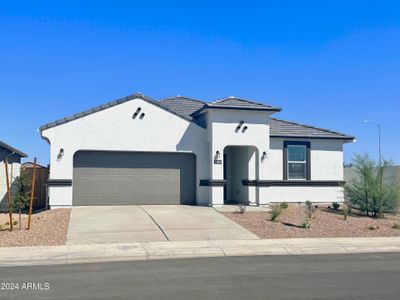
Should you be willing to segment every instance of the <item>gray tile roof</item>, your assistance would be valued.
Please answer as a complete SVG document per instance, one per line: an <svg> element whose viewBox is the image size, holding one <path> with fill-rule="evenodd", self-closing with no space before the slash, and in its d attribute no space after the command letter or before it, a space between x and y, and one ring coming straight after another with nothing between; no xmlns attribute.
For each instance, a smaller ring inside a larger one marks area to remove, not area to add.
<svg viewBox="0 0 400 300"><path fill-rule="evenodd" d="M232 108L253 109L269 110L280 111L281 109L282 108L256 102L251 100L243 99L232 96L224 98L215 101L207 103L208 108L209 107L220 108Z"/></svg>
<svg viewBox="0 0 400 300"><path fill-rule="evenodd" d="M22 157L27 157L28 155L21 151L9 145L2 141L0 141L0 147L1 147L8 150L8 151L13 152L18 155Z"/></svg>
<svg viewBox="0 0 400 300"><path fill-rule="evenodd" d="M271 118L270 125L270 137L286 137L301 138L315 138L332 139L336 139L353 140L355 137L338 132L326 129L316 127L283 120L274 118Z"/></svg>
<svg viewBox="0 0 400 300"><path fill-rule="evenodd" d="M193 120L191 119L179 114L176 112L161 104L160 102L153 99L140 93L137 93L130 95L104 104L73 115L45 124L39 127L39 131L41 132L44 130L78 119L94 113L123 103L129 101L133 99L141 99L153 104L174 114L189 121Z"/></svg>
<svg viewBox="0 0 400 300"><path fill-rule="evenodd" d="M230 97L217 100L213 102L206 102L196 99L180 96L175 96L162 99L157 101L140 93L136 93L129 96L118 99L82 112L55 121L44 125L39 128L40 131L57 126L88 115L120 104L130 100L139 98L149 102L178 116L186 120L194 122L200 126L205 126L197 121L196 116L201 113L204 109L211 108L245 109L254 110L280 111L281 108L234 97ZM316 138L324 138L354 140L354 137L333 131L315 127L277 119L271 117L270 133L271 137Z"/></svg>
<svg viewBox="0 0 400 300"><path fill-rule="evenodd" d="M243 99L231 96L225 98L219 99L215 101L206 103L202 108L194 112L193 112L192 116L196 116L201 114L204 110L209 109L232 109L251 110L255 110L272 111L276 112L281 111L282 108L255 102L255 101Z"/></svg>
<svg viewBox="0 0 400 300"><path fill-rule="evenodd" d="M207 103L200 100L190 98L181 96L172 96L174 97L170 97L160 100L160 104L170 110L176 112L176 113L185 117L192 120L193 119L191 115L194 112L202 108L202 107Z"/></svg>

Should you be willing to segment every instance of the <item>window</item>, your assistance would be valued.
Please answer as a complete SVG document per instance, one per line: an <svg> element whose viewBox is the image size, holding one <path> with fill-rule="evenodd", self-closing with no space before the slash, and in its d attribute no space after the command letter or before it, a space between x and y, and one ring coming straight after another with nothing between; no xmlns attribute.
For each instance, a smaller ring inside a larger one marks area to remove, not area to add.
<svg viewBox="0 0 400 300"><path fill-rule="evenodd" d="M284 169L285 167L284 178L286 180L310 180L309 168L309 152L310 142L290 142L288 141L284 143Z"/></svg>

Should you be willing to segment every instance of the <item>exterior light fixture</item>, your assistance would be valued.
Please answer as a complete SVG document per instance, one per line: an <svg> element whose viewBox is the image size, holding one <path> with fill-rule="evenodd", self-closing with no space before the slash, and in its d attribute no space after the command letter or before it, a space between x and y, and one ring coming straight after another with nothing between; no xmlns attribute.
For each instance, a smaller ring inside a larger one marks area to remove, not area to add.
<svg viewBox="0 0 400 300"><path fill-rule="evenodd" d="M145 115L145 113L140 113L142 114L138 117L141 119L143 119Z"/></svg>
<svg viewBox="0 0 400 300"><path fill-rule="evenodd" d="M246 126L244 126L242 130L242 133L247 132L245 131L249 128Z"/></svg>
<svg viewBox="0 0 400 300"><path fill-rule="evenodd" d="M263 154L262 152L261 161L263 161L267 158L267 154L264 150Z"/></svg>
<svg viewBox="0 0 400 300"><path fill-rule="evenodd" d="M214 164L222 164L222 160L220 158L221 154L220 156L220 152L221 151L217 150L214 157Z"/></svg>
<svg viewBox="0 0 400 300"><path fill-rule="evenodd" d="M60 160L64 155L64 150L62 147L59 151L58 156L57 154L57 159Z"/></svg>

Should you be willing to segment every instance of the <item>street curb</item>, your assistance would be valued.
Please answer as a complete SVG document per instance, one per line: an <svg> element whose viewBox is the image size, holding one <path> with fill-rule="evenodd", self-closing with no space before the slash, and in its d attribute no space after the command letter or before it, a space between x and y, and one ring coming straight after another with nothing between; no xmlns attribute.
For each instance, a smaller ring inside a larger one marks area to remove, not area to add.
<svg viewBox="0 0 400 300"><path fill-rule="evenodd" d="M394 252L400 252L400 237L390 237L388 238L325 238L303 239L279 239L257 240L216 240L161 242L143 243L109 244L75 245L26 247L6 247L0 248L0 266L20 266L87 263L121 261L130 261L185 258L206 257L276 255L336 254Z"/></svg>

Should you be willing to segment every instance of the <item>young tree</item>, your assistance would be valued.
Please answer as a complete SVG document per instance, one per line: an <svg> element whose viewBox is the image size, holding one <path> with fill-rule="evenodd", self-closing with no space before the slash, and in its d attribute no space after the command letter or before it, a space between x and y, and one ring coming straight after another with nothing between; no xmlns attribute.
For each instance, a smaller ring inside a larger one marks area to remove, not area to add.
<svg viewBox="0 0 400 300"><path fill-rule="evenodd" d="M14 182L15 188L15 192L13 196L13 209L14 211L18 211L19 215L19 228L21 229L21 210L28 206L29 200L31 183L31 179L24 173L26 172L21 172L20 176L16 178Z"/></svg>
<svg viewBox="0 0 400 300"><path fill-rule="evenodd" d="M358 154L353 159L353 164L357 177L350 182L346 183L345 188L346 195L351 204L356 206L368 216L376 217L379 215L381 200L383 212L392 212L396 210L399 204L400 196L399 182L395 182L394 178L383 177L382 189L380 186L381 182L381 176L378 164L366 154L362 155ZM385 168L392 165L391 162L384 160L382 164L382 171L385 175Z"/></svg>

